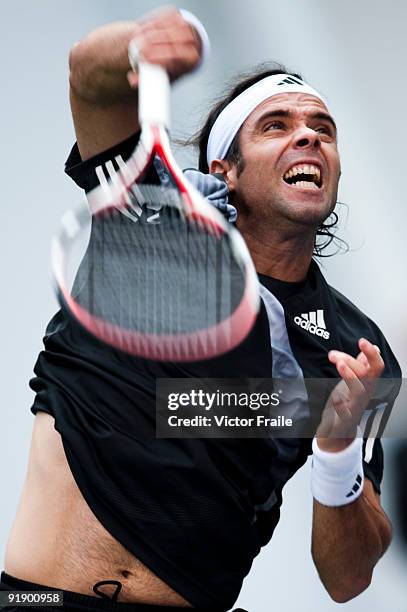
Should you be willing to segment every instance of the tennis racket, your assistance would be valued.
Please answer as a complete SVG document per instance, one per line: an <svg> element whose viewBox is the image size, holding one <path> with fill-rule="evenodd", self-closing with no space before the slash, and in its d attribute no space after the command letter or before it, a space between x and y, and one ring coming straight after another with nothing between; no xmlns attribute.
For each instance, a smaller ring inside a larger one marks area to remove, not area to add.
<svg viewBox="0 0 407 612"><path fill-rule="evenodd" d="M184 177L171 152L168 135L170 86L167 73L161 66L140 62L138 66L139 76L139 115L141 134L137 147L126 162L119 156L98 170L99 185L87 195L88 206L65 214L60 231L52 245L52 265L58 298L64 310L101 341L119 350L153 360L178 361L194 361L214 357L228 351L240 343L250 331L259 308L258 280L249 252L241 235ZM129 56L135 65L130 44Z"/></svg>

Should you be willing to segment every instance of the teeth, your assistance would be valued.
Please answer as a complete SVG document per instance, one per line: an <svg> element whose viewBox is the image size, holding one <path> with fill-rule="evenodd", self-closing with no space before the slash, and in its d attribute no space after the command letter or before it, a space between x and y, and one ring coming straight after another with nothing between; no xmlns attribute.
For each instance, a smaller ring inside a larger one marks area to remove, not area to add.
<svg viewBox="0 0 407 612"><path fill-rule="evenodd" d="M298 181L291 186L295 187L309 189L318 189L317 185L313 182L307 181Z"/></svg>
<svg viewBox="0 0 407 612"><path fill-rule="evenodd" d="M312 165L305 164L303 165L297 165L292 167L285 173L283 178L286 179L290 178L299 174L314 175L319 183L321 174L319 167Z"/></svg>

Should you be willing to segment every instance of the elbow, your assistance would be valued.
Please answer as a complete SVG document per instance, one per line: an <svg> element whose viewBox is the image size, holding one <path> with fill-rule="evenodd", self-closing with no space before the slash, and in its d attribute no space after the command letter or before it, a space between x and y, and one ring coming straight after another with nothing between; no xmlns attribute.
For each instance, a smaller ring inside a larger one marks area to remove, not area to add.
<svg viewBox="0 0 407 612"><path fill-rule="evenodd" d="M83 67L83 63L81 60L81 43L77 42L73 46L70 51L69 56L69 82L71 90L76 93L80 88L81 76L81 64Z"/></svg>
<svg viewBox="0 0 407 612"><path fill-rule="evenodd" d="M88 102L94 102L99 100L100 94L99 89L101 73L101 69L97 62L90 42L85 38L79 42L75 43L71 49L69 55L69 83L71 91L76 97Z"/></svg>
<svg viewBox="0 0 407 612"><path fill-rule="evenodd" d="M319 562L317 558L313 554L313 560L322 584L330 597L336 603L346 603L359 595L369 587L372 581L373 572L374 566L357 569L348 565L348 569L344 571L340 571L336 568Z"/></svg>
<svg viewBox="0 0 407 612"><path fill-rule="evenodd" d="M328 594L335 603L346 603L360 594L368 588L371 583L372 575L369 576L358 578L354 576L345 581L341 584L333 585L329 588L327 588Z"/></svg>

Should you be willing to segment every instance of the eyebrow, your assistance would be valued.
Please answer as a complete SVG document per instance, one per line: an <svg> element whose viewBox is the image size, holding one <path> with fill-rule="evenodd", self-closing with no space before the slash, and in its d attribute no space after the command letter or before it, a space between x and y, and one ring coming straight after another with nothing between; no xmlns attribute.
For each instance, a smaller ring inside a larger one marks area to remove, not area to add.
<svg viewBox="0 0 407 612"><path fill-rule="evenodd" d="M293 114L291 110L277 109L272 111L267 111L257 119L255 126L257 127L266 119L282 117L285 118L293 118ZM337 132L337 127L335 122L330 114L323 111L319 111L312 113L308 116L312 119L317 119L321 120L326 121L330 123L336 134Z"/></svg>

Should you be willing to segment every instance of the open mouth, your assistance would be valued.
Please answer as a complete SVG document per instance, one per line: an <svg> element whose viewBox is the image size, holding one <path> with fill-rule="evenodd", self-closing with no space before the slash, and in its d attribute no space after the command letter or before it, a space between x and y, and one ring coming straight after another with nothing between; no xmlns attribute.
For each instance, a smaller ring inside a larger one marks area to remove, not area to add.
<svg viewBox="0 0 407 612"><path fill-rule="evenodd" d="M283 179L289 185L304 189L320 189L322 185L322 180L321 171L319 167L313 164L298 164L293 166L284 174Z"/></svg>

